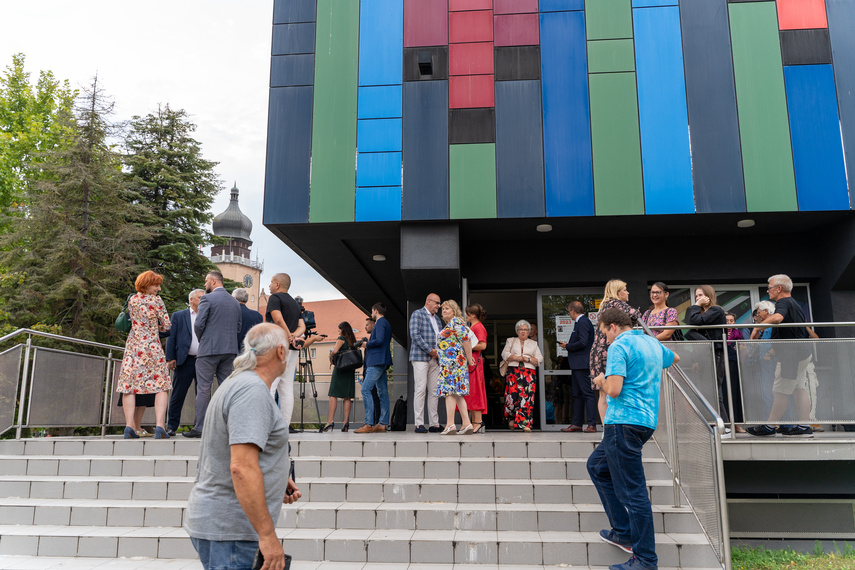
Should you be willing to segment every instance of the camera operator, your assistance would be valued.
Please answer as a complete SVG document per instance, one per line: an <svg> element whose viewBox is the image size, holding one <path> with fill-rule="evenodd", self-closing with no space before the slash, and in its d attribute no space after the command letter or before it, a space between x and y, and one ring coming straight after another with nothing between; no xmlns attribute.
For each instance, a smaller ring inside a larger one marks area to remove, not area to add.
<svg viewBox="0 0 855 570"><path fill-rule="evenodd" d="M278 273L272 277L270 285L270 295L268 302L265 321L274 323L283 329L290 345L295 348L299 348L300 337L307 331L302 315L301 307L288 293L291 283L290 276L284 273ZM270 390L274 397L278 391L280 408L286 423L290 426L294 403L294 392L293 387L299 356L299 350L289 350L285 372L272 383Z"/></svg>

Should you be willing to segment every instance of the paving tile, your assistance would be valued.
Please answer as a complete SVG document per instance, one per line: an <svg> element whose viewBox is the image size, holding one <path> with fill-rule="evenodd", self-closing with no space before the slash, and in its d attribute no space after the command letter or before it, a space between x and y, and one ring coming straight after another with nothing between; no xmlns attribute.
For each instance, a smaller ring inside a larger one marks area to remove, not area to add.
<svg viewBox="0 0 855 570"><path fill-rule="evenodd" d="M64 459L59 462L58 476L90 476L90 461L87 459L74 460L70 459Z"/></svg>
<svg viewBox="0 0 855 570"><path fill-rule="evenodd" d="M90 462L90 475L95 476L106 477L121 476L122 472L122 463L123 462L108 458L93 458Z"/></svg>
<svg viewBox="0 0 855 570"><path fill-rule="evenodd" d="M4 534L0 538L0 554L5 555L38 555L39 536L20 536Z"/></svg>
<svg viewBox="0 0 855 570"><path fill-rule="evenodd" d="M75 526L105 526L107 522L107 514L108 510L106 507L84 506L71 507L70 525Z"/></svg>
<svg viewBox="0 0 855 570"><path fill-rule="evenodd" d="M0 524L20 524L29 525L33 524L35 511L35 507L31 506L0 505Z"/></svg>
<svg viewBox="0 0 855 570"><path fill-rule="evenodd" d="M88 537L84 536L79 538L77 552L78 556L89 557L117 558L118 550L118 537ZM51 537L44 537L43 540L47 540Z"/></svg>
<svg viewBox="0 0 855 570"><path fill-rule="evenodd" d="M67 556L72 557L77 555L79 537L75 536L46 536L42 535L39 540L38 556Z"/></svg>
<svg viewBox="0 0 855 570"><path fill-rule="evenodd" d="M71 508L67 506L40 506L35 509L35 514L33 524L38 525L68 525L70 521Z"/></svg>
<svg viewBox="0 0 855 570"><path fill-rule="evenodd" d="M158 538L128 537L120 536L118 539L118 557L128 557L126 558L139 556L157 558Z"/></svg>
<svg viewBox="0 0 855 570"><path fill-rule="evenodd" d="M94 499L98 498L99 489L99 485L97 481L90 480L88 481L67 481L64 486L63 497L66 499Z"/></svg>

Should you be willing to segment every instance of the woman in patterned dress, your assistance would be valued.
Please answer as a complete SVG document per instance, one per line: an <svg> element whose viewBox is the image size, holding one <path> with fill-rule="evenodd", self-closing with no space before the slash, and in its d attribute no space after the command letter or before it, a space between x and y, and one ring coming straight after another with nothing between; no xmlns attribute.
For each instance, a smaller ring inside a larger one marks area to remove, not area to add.
<svg viewBox="0 0 855 570"><path fill-rule="evenodd" d="M469 434L474 431L471 422L458 432L455 425L455 408L459 409L462 421L469 421L467 405L463 396L469 394L469 380L468 367L474 365L468 335L468 331L460 308L454 300L447 300L441 304L441 316L447 324L440 332L438 338L438 354L440 370L436 395L445 397L447 417L446 427L441 435Z"/></svg>
<svg viewBox="0 0 855 570"><path fill-rule="evenodd" d="M137 293L130 298L128 304L128 312L132 322L132 327L127 340L117 391L123 394L123 408L127 426L124 431L124 439L138 438L134 426L135 394L155 394L155 412L156 418L155 439L168 438L165 428L165 419L168 402L168 392L172 387L163 348L160 341L158 332L167 332L172 326L164 304L158 293L164 277L151 271L146 271L138 276L135 283Z"/></svg>
<svg viewBox="0 0 855 570"><path fill-rule="evenodd" d="M599 309L600 312L613 307L619 308L628 314L634 323L642 316L640 312L628 304L629 294L627 290L627 285L623 280L613 279L606 283L604 297ZM590 370L592 379L605 373L607 357L608 343L604 334L600 331L599 326L595 326L595 336L590 355ZM605 417L607 409L607 396L605 392L600 390L592 383L592 389L599 391L598 409L601 419Z"/></svg>
<svg viewBox="0 0 855 570"><path fill-rule="evenodd" d="M534 401L536 386L536 367L544 360L536 341L528 338L533 327L527 320L519 320L514 327L518 336L507 339L506 344L502 352L502 360L508 363L508 371L506 376L505 397L505 408L504 419L509 422L509 429L514 430L517 426L526 432L530 432L534 407Z"/></svg>
<svg viewBox="0 0 855 570"><path fill-rule="evenodd" d="M650 327L659 326L674 326L679 325L678 313L676 309L668 306L667 302L669 295L669 288L664 282L656 282L651 286L650 295L650 299L654 306L643 314L642 321ZM654 331L657 339L661 342L671 341L676 329L668 329L664 330Z"/></svg>

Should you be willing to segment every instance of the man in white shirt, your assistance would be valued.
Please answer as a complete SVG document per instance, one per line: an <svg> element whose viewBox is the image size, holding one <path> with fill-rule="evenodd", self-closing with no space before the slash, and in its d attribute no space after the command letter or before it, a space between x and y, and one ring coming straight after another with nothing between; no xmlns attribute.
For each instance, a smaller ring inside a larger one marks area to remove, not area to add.
<svg viewBox="0 0 855 570"><path fill-rule="evenodd" d="M194 329L199 303L204 293L204 289L193 289L188 296L189 308L173 313L172 320L173 325L167 342L166 353L168 368L175 371L174 374L168 412L167 431L171 438L179 427L181 413L187 393L196 376L195 365L198 352L199 342Z"/></svg>

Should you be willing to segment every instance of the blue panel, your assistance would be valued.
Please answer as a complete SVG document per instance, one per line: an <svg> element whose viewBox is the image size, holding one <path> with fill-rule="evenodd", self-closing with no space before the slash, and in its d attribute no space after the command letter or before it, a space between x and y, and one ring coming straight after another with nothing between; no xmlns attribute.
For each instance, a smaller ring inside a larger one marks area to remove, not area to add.
<svg viewBox="0 0 855 570"><path fill-rule="evenodd" d="M402 83L403 65L403 0L361 0L360 8L359 85L389 85Z"/></svg>
<svg viewBox="0 0 855 570"><path fill-rule="evenodd" d="M370 119L357 121L357 152L375 152L402 151L402 118L394 119Z"/></svg>
<svg viewBox="0 0 855 570"><path fill-rule="evenodd" d="M848 210L850 206L839 124L838 110L832 65L785 66L784 72L792 142L799 210Z"/></svg>
<svg viewBox="0 0 855 570"><path fill-rule="evenodd" d="M274 0L274 7L273 18L274 24L287 23L312 22L316 22L316 0Z"/></svg>
<svg viewBox="0 0 855 570"><path fill-rule="evenodd" d="M841 129L844 147L846 151L846 165L851 180L855 178L855 33L855 3L850 0L826 0L829 30L834 64L835 81L837 89ZM855 184L850 182L850 195L855 205Z"/></svg>
<svg viewBox="0 0 855 570"><path fill-rule="evenodd" d="M740 140L737 118L736 99L727 6L727 0L703 0L682 3L680 8L683 43L683 52L691 141L696 209L697 213L730 212L745 212L746 208Z"/></svg>
<svg viewBox="0 0 855 570"><path fill-rule="evenodd" d="M679 8L675 6L638 9L633 11L637 83L638 87L639 115L645 196L645 213L650 214L695 213L692 180L692 171L680 28Z"/></svg>
<svg viewBox="0 0 855 570"><path fill-rule="evenodd" d="M390 152L386 153L357 153L356 185L360 187L381 186L399 186L403 183L401 178L402 162L402 152Z"/></svg>
<svg viewBox="0 0 855 570"><path fill-rule="evenodd" d="M314 79L314 54L308 54L306 55L283 55L271 57L271 74L270 87L301 86L313 85Z"/></svg>
<svg viewBox="0 0 855 570"><path fill-rule="evenodd" d="M396 187L356 188L355 222L369 221L401 221L401 186Z"/></svg>
<svg viewBox="0 0 855 570"><path fill-rule="evenodd" d="M314 53L315 47L315 23L302 23L300 24L282 24L273 26L272 55L303 54Z"/></svg>
<svg viewBox="0 0 855 570"><path fill-rule="evenodd" d="M495 86L496 110L497 213L499 218L543 217L545 212L542 134L541 91L539 80L497 82Z"/></svg>
<svg viewBox="0 0 855 570"><path fill-rule="evenodd" d="M541 59L541 72L543 96L543 125L546 201L546 216L594 216L594 199L585 24L584 12L554 12L540 15Z"/></svg>
<svg viewBox="0 0 855 570"><path fill-rule="evenodd" d="M291 223L309 223L309 202L313 93L313 86L270 89L263 224Z"/></svg>
<svg viewBox="0 0 855 570"><path fill-rule="evenodd" d="M362 119L375 118L397 118L402 116L402 85L392 85L390 86L380 86L358 87L358 118Z"/></svg>
<svg viewBox="0 0 855 570"><path fill-rule="evenodd" d="M579 11L584 10L584 0L540 0L539 5L539 11L542 12L570 11Z"/></svg>
<svg viewBox="0 0 855 570"><path fill-rule="evenodd" d="M404 179L402 217L406 220L432 220L449 218L448 81L412 81L404 84L403 95L403 141Z"/></svg>
<svg viewBox="0 0 855 570"><path fill-rule="evenodd" d="M671 6L678 6L679 2L678 0L632 0L632 7L635 8L648 7Z"/></svg>

